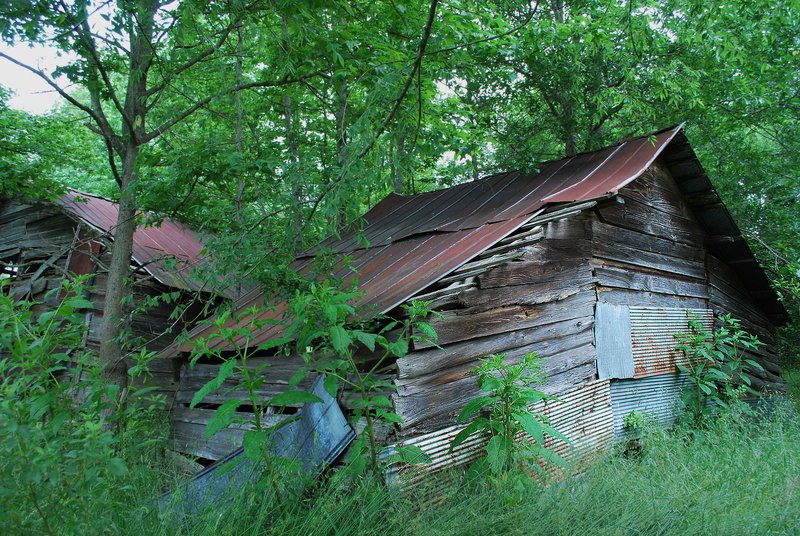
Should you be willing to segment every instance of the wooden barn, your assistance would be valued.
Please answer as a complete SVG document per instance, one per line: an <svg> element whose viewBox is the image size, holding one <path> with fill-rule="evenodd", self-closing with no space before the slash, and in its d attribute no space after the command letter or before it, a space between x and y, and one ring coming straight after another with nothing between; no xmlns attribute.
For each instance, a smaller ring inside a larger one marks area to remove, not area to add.
<svg viewBox="0 0 800 536"><path fill-rule="evenodd" d="M459 429L454 420L463 405L477 394L475 378L466 374L485 354L504 353L510 362L531 351L541 357L548 378L542 389L562 399L542 409L571 441L570 447L548 438L550 446L569 456L605 449L621 430L623 417L632 410L648 411L665 423L674 417L682 378L677 373L674 333L687 330L687 311L692 311L710 325L716 313L732 313L766 344L753 355L765 368L754 379L758 389L784 391L776 356L774 329L788 318L741 233L712 186L680 126L599 150L544 164L537 174L504 173L446 189L413 196L391 194L369 211L360 225L319 245L349 259L334 275L345 280L356 277L364 294L357 305L391 315L402 315L400 306L413 300L429 300L443 318L432 320L440 347L415 342L410 353L383 371L397 386L391 400L404 422L388 432L386 444L417 444L434 459L429 471L470 461L481 447L479 437L448 453L449 442ZM187 407L196 389L215 376L219 365L209 360L190 368L185 362L190 345L167 348L161 356L184 361L173 422L178 450L211 460L221 457L241 440L241 429L229 430L206 441L202 426L225 395L212 395L204 408ZM258 362L271 362L262 389L265 397L282 391L299 360L265 355ZM283 327L269 323L255 334L250 346L279 337ZM256 290L238 301L241 311L265 300ZM308 270L318 247L298 257L293 267ZM197 337L211 334L209 328L194 332ZM231 347L220 341L215 348L225 351ZM280 316L281 306L264 315ZM340 404L347 410L347 396L340 396Z"/></svg>
<svg viewBox="0 0 800 536"><path fill-rule="evenodd" d="M0 198L0 268L4 277L9 280L6 290L19 299L28 299L53 304L58 298L57 294L48 292L61 286L62 280L71 274L90 275L91 292L88 298L95 307L85 316L89 328L86 343L90 349L98 350L104 300L104 291L118 209L116 204L106 199L71 189L54 203ZM137 228L134 235L132 266L132 310L141 308L164 293L177 293L170 303L159 300L131 317L128 325L131 341L152 351L159 351L169 344L174 338L202 308L202 302L213 298L189 271L200 262L203 245L199 235L177 222L163 219L158 226ZM177 386L177 375L172 363L158 360L153 363L150 385L158 386L158 392L172 396ZM178 303L188 307L179 318L170 318Z"/></svg>

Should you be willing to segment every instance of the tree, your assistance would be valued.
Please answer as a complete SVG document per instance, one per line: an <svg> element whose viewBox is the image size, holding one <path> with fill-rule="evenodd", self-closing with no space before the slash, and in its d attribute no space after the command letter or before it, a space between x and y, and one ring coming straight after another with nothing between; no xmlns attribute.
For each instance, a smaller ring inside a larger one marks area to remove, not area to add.
<svg viewBox="0 0 800 536"><path fill-rule="evenodd" d="M286 74L277 79L232 83L201 98L164 109L159 103L165 94L178 90L184 76L223 54L231 34L247 19L265 8L259 2L208 5L204 2L183 2L177 5L150 0L123 2L112 8L106 3L94 5L84 0L74 2L38 3L32 6L25 2L12 4L2 36L10 43L20 39L51 43L66 52L71 51L78 57L59 71L88 91L88 100L81 100L55 82L54 75L25 64L4 53L0 57L39 75L68 102L83 112L90 121L89 128L103 138L110 168L119 188L119 211L109 272L101 333L101 359L106 363L106 376L122 387L126 385L127 375L120 338L125 279L128 274L137 212L136 191L141 153L145 147L216 98L250 88L280 86L318 76L313 72L290 76Z"/></svg>
<svg viewBox="0 0 800 536"><path fill-rule="evenodd" d="M154 0L131 0L114 5L79 0L72 2L13 3L0 30L5 41L12 43L23 40L49 43L75 56L53 74L23 63L3 52L0 57L38 75L87 118L87 127L101 137L106 147L108 165L119 189L119 211L112 250L101 331L101 359L106 365L106 376L124 388L127 377L120 337L125 279L129 271L133 234L135 229L142 160L155 142L199 112L246 89L279 88L301 83L307 86L316 78L331 79L340 99L347 99L345 87L336 83L337 74L315 56L307 55L296 62L284 62L281 53L252 61L259 66L242 73L242 28L248 24L266 25L269 31L279 27L277 44L286 52L291 43L287 21L288 13L298 7L293 4L260 2L226 2L215 4L188 0L176 4ZM439 0L433 0L427 10L421 37L414 45L410 73L403 73L403 83L387 112L372 112L381 116L359 146L345 152L344 117L337 118L338 172L321 188L320 197L340 191L351 164L366 156L394 120L418 72L432 29ZM325 38L324 24L312 31L303 43L328 47L338 63L335 43ZM85 99L61 87L54 76L62 74L89 94ZM237 58L238 68L233 76L219 75L218 68L231 58ZM335 4L323 11L318 20L349 11L345 3ZM294 121L290 100L283 100L282 113L284 120ZM318 10L315 5L299 6L306 17ZM243 181L237 178L238 203L243 202ZM295 204L303 192L294 186ZM237 135L237 150L242 153L242 137ZM243 126L243 113L238 113L237 128ZM291 133L288 121L283 134ZM240 100L236 107L242 112Z"/></svg>

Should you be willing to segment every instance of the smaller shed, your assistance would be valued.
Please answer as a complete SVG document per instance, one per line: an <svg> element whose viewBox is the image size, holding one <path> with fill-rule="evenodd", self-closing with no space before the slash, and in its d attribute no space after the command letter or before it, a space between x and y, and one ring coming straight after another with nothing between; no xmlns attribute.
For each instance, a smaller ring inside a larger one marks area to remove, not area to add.
<svg viewBox="0 0 800 536"><path fill-rule="evenodd" d="M35 200L0 199L0 271L10 282L6 288L15 298L54 303L59 297L47 291L59 288L64 278L72 275L90 275L91 292L87 297L95 307L85 315L89 329L86 344L90 349L98 350L107 274L118 211L116 204L104 198L70 189L54 203ZM160 301L131 316L128 326L132 341L153 351L162 350L198 315L204 302L213 298L200 279L193 277L192 270L202 259L203 243L199 235L178 222L165 219L155 226L140 226L135 230L131 263L133 281L131 310L138 309L162 294L178 292L177 298L172 304ZM157 360L153 365L153 378L148 381L170 396L177 387L176 374L171 363ZM171 318L177 302L188 307L180 318Z"/></svg>
<svg viewBox="0 0 800 536"><path fill-rule="evenodd" d="M547 380L542 388L564 402L543 409L571 443L570 447L550 437L547 444L571 457L606 449L621 430L623 417L632 410L647 410L666 422L675 417L682 380L677 371L674 333L688 330L687 310L699 314L710 328L716 313L732 313L766 344L750 355L765 367L753 377L755 386L768 392L786 389L777 364L774 329L788 317L743 237L702 168L680 126L590 152L550 162L537 173L506 172L442 190L411 196L389 195L364 215L364 223L320 244L342 258L330 274L347 282L356 278L363 293L357 305L396 317L403 314L399 306L412 300L428 300L442 315L431 322L439 336L439 347L416 341L408 354L383 371L396 387L391 402L404 421L389 431L385 442L418 445L434 459L427 472L465 463L480 451L478 437L450 453L449 442L459 429L454 420L463 406L478 394L475 378L467 373L487 354L504 353L510 363L531 351L542 357ZM206 361L193 368L183 365L174 418L177 449L214 460L241 441L241 430L230 430L207 442L201 432L214 406L235 393L214 395L203 409L187 407L195 391L218 373L219 363ZM266 352L253 362L270 364L262 388L265 399L283 390L300 360ZM287 308L282 303L261 313L261 320L275 319L252 334L251 347L281 337ZM237 303L241 313L270 299L256 289ZM318 247L299 255L293 266L301 273L309 273ZM161 356L184 361L191 344L167 347ZM222 353L244 343L244 337L231 343L221 340L214 343ZM207 338L215 328L206 326L192 335ZM345 393L339 403L348 408Z"/></svg>

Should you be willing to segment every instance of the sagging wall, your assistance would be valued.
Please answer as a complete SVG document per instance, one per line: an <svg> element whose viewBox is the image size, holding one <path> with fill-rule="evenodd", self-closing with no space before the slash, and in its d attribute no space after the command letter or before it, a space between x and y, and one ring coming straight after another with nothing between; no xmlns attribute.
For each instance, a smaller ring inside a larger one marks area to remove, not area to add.
<svg viewBox="0 0 800 536"><path fill-rule="evenodd" d="M87 298L93 305L92 310L86 312L87 333L86 347L98 352L100 344L99 336L105 296L106 267L110 260L110 249L105 241L52 205L40 204L27 204L14 201L0 203L0 259L4 266L16 268L16 274L11 277L9 292L18 299L30 299L53 307L58 301L58 294L48 292L59 288L67 274L91 275L91 288ZM145 313L135 315L127 325L131 338L144 343L149 350L157 351L169 344L185 325L184 320L173 320L169 318L176 304L160 302L157 306L148 308ZM152 376L140 381L139 385L157 387L151 394L165 394L170 402L178 386L177 375L170 360L154 360L150 366ZM147 300L172 290L142 274L134 274L132 307L139 307ZM196 316L200 307L197 303L184 318ZM189 304L193 298L183 294L177 303ZM172 327L172 333L164 333Z"/></svg>
<svg viewBox="0 0 800 536"><path fill-rule="evenodd" d="M9 293L18 299L33 299L37 301L43 301L48 290L60 288L75 239L76 224L69 218L51 207L0 201L0 260L3 264L3 272L10 276ZM56 296L52 294L47 303L53 306L56 302Z"/></svg>
<svg viewBox="0 0 800 536"><path fill-rule="evenodd" d="M705 245L707 237L662 161L620 192L617 198L575 211L564 210L564 217L523 228L414 298L430 300L443 317L430 320L439 337L439 348L417 341L409 354L395 362L397 392L392 396L396 411L405 421L381 440L387 443L421 444L440 454L442 467L463 462L473 451L451 456L442 454L447 439L456 433L455 418L464 404L478 394L475 378L467 374L486 354L505 353L510 363L531 351L543 358L547 378L542 390L563 396L575 392L574 407L559 417L573 443L606 449L613 433L619 436L624 410L655 408L666 423L675 414L670 402L678 397L673 333L686 328L685 313L688 308L700 314L710 328L711 310L736 314L765 341L774 341L769 323L752 311L758 308L754 299L728 288L737 286L726 269L715 264ZM207 407L187 408L196 389L217 374L218 364L208 363L184 370L174 418L177 443L181 451L214 460L240 445L243 428L224 430L210 442L204 440L204 425L222 399L209 398ZM605 306L625 309L631 353L638 360L641 370L628 376L597 376L595 314ZM283 390L293 371L291 359L263 357L273 365L266 373L265 398ZM759 381L778 390L781 384L768 347L761 357L767 371ZM658 341L649 338L656 323ZM347 409L346 393L338 400Z"/></svg>

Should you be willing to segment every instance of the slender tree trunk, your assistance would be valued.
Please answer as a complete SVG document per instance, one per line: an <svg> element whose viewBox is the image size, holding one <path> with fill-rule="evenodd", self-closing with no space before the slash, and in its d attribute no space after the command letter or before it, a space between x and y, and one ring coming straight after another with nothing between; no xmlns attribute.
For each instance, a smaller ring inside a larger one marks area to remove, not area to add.
<svg viewBox="0 0 800 536"><path fill-rule="evenodd" d="M469 155L472 173L472 180L476 180L480 179L480 171L479 167L478 160L474 153Z"/></svg>
<svg viewBox="0 0 800 536"><path fill-rule="evenodd" d="M347 101L348 88L347 80L343 78L335 78L334 83L335 97L336 107L334 112L336 123L336 139L338 162L339 169L343 171L348 164L346 151L347 151L346 123ZM346 211L342 210L339 215L339 227L345 226L346 221Z"/></svg>
<svg viewBox="0 0 800 536"><path fill-rule="evenodd" d="M125 283L130 271L136 209L135 185L138 179L137 167L141 140L144 136L145 130L147 75L152 62L152 44L154 19L159 3L153 0L145 0L137 5L136 16L129 19L130 51L129 72L122 125L122 139L124 144L121 151L122 169L120 180L120 200L109 269L101 330L100 358L105 366L104 377L120 386L119 396L122 397L127 386L127 369L124 359L124 350L120 338L124 313L123 298L126 294Z"/></svg>
<svg viewBox="0 0 800 536"><path fill-rule="evenodd" d="M135 227L136 199L133 187L136 181L136 163L138 156L138 147L132 144L127 147L122 163L122 181L119 207L112 248L112 253L106 287L106 291L101 329L100 357L105 365L104 378L120 386L120 395L127 386L127 367L124 361L124 351L120 337L124 315L123 298L127 293L125 282L129 274L134 231Z"/></svg>
<svg viewBox="0 0 800 536"><path fill-rule="evenodd" d="M477 122L474 116L474 111L476 103L475 95L479 90L479 84L471 80L467 80L466 87L465 101L469 108L469 123L477 130ZM480 177L478 159L475 147L470 152L469 159L472 171L471 172L472 180L478 180Z"/></svg>
<svg viewBox="0 0 800 536"><path fill-rule="evenodd" d="M393 157L392 162L392 167L394 175L394 192L399 194L403 193L404 186L403 161L405 155L404 148L405 137L403 134L399 134L396 139L396 164Z"/></svg>
<svg viewBox="0 0 800 536"><path fill-rule="evenodd" d="M299 152L293 126L292 98L287 92L283 96L283 111L286 137L289 153L292 172L289 176L292 190L292 198L294 214L294 237L297 238L301 237L304 221L302 207L303 186L302 179L299 175Z"/></svg>
<svg viewBox="0 0 800 536"><path fill-rule="evenodd" d="M299 151L294 129L292 102L291 95L287 91L284 93L282 101L286 139L290 157L292 172L289 176L292 190L292 197L294 213L293 232L294 237L293 244L299 244L298 240L301 236L304 222L302 207L303 187L302 178L299 174ZM290 50L290 43L288 29L288 23L286 15L282 16L282 36L284 53L288 55Z"/></svg>
<svg viewBox="0 0 800 536"><path fill-rule="evenodd" d="M569 88L569 81L563 79L560 84L560 88L555 96L560 108L560 117L553 118L561 125L562 134L562 138L565 148L566 156L573 156L579 152L579 138L578 127L576 117L576 107L570 95ZM552 7L555 20L559 23L564 24L568 15L568 6L566 2L562 0L555 0Z"/></svg>
<svg viewBox="0 0 800 536"><path fill-rule="evenodd" d="M243 157L243 108L241 92L235 92L236 119L236 149L240 156ZM236 220L239 226L240 230L244 228L244 201L245 181L241 174L237 178L237 184L235 204ZM242 85L243 81L243 46L241 25L237 30L238 45L236 63L236 80L237 86Z"/></svg>

